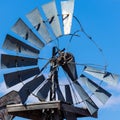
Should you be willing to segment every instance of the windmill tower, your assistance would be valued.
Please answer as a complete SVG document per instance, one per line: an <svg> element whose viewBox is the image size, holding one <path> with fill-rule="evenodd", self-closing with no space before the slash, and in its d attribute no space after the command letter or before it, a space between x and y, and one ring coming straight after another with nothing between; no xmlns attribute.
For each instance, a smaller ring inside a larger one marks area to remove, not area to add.
<svg viewBox="0 0 120 120"><path fill-rule="evenodd" d="M102 82L107 82L108 84L115 85L119 79L119 75L111 73L106 71L106 66L101 66L90 64L81 64L76 61L76 54L68 50L68 46L73 39L75 37L79 38L79 32L81 32L86 36L97 46L95 42L87 35L82 26L78 18L74 14L74 0L69 0L65 1L60 1L61 13L58 13L58 8L56 4L56 1L52 1L43 5L42 6L42 11L45 15L42 15L40 9L36 8L27 14L26 17L30 25L29 25L20 18L17 21L12 27L12 31L19 36L19 39L9 34L7 34L3 45L3 49L14 52L14 55L9 53L1 55L1 69L10 69L15 68L15 70L3 75L7 87L9 88L13 87L18 84L22 85L18 91L14 90L4 96L0 100L0 119L4 120L10 120L17 116L30 119L39 120L61 120L65 119L70 120L75 120L81 117L97 117L98 107L92 98L93 94L101 103L105 104L109 98L110 98L111 94L100 86ZM39 100L39 102L27 104L26 102L30 93ZM66 76L67 81L65 84L64 80L60 80L60 74ZM66 43L60 40L67 39L68 43L67 48L62 46ZM74 27L72 32L72 24L74 20L79 25ZM101 81L98 85L94 80L91 80L91 77ZM81 66L82 71L79 74L78 67ZM86 91L86 87L91 91L91 95ZM46 48L47 50L43 54L42 51ZM82 102L86 107L81 107ZM80 108L74 104L80 104ZM47 53L48 57L44 57ZM49 51L49 46L52 49ZM98 50L102 53L100 49ZM44 60L46 62L41 62ZM77 27L77 29L74 28Z"/></svg>

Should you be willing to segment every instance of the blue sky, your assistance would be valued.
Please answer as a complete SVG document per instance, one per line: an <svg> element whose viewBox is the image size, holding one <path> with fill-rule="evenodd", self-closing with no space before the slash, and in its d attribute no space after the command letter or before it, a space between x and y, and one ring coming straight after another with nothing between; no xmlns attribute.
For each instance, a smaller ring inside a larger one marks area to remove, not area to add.
<svg viewBox="0 0 120 120"><path fill-rule="evenodd" d="M108 70L114 73L120 74L120 69L119 65L120 57L119 50L120 52L120 12L119 14L120 8L120 0L76 0L75 9L75 16L77 16L81 22L88 34L92 36L92 37L102 49L103 51L108 64ZM0 0L0 50L1 54L3 52L2 47L1 49L4 40L7 33L11 33L11 28L16 21L20 17L24 19L25 19L25 15L32 10L37 7L39 7L43 4L46 3L52 0ZM120 85L119 83L116 87L108 86L107 87L108 91L110 91L113 95L105 106L100 108L98 115L98 119L96 120L111 120L115 119L116 120L119 118L120 108L119 109L120 103ZM99 57L97 56L96 52L92 54L94 50L89 51L87 44L86 46L85 53L88 53L88 56L86 54L86 57L93 57L95 61L99 61ZM92 118L83 118L80 120L95 120ZM0 74L1 80L0 79L1 83L0 87L3 83L2 74ZM15 118L15 120L22 120L19 118ZM88 51L89 52L91 53L89 55ZM0 90L1 94L3 93Z"/></svg>

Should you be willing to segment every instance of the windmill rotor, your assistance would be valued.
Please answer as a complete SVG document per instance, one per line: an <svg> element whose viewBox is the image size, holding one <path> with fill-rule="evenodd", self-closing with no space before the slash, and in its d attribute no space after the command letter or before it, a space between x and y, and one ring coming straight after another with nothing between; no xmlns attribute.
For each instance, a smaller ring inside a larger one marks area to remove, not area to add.
<svg viewBox="0 0 120 120"><path fill-rule="evenodd" d="M32 28L22 19L20 17L12 27L12 30L19 38L14 37L13 35L7 34L5 40L3 44L2 48L8 52L5 54L1 54L1 69L9 70L10 68L11 72L3 74L5 82L8 89L13 87L21 83L23 83L14 95L20 98L17 102L18 103L26 104L27 99L31 94L37 98L39 102L48 101L55 101L59 100L60 101L65 102L73 106L77 103L83 103L91 116L98 112L99 108L96 103L91 97L91 96L84 87L85 85L99 101L104 105L112 95L100 85L103 81L111 85L118 85L119 75L106 71L106 65L100 66L102 65L97 65L92 63L90 64L85 63L83 64L79 62L75 53L68 50L70 43L71 45L76 38L78 42L81 35L81 31L96 47L100 53L103 53L102 49L100 49L94 40L90 37L87 34L83 28L78 18L74 14L74 0L61 1L61 13L58 13L58 9L54 0L41 6L44 13L44 17L40 12L42 12L37 8L34 9L26 15L27 21L33 26ZM65 76L66 84L63 79L62 81L60 76ZM73 25L74 20L77 22L78 26ZM13 67L17 71L12 71ZM8 101L4 103L8 106ZM14 54L9 53L12 51ZM81 72L77 69L80 68ZM101 81L97 83L96 81ZM3 99L1 97L0 101ZM63 85L60 84L63 83Z"/></svg>

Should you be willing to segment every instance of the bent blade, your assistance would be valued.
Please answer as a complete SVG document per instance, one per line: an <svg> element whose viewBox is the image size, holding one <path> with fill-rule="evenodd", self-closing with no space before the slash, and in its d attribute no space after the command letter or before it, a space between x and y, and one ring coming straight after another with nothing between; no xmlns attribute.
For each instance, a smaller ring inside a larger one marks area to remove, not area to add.
<svg viewBox="0 0 120 120"><path fill-rule="evenodd" d="M37 8L35 9L31 12L28 14L27 15L28 20L29 20L34 27L44 39L48 44L51 40L52 40L45 24L46 23L44 23L40 13L38 9Z"/></svg>
<svg viewBox="0 0 120 120"><path fill-rule="evenodd" d="M111 96L111 94L101 87L91 80L84 75L82 75L80 76L80 80L82 80L82 81L94 94L103 104L105 104Z"/></svg>
<svg viewBox="0 0 120 120"><path fill-rule="evenodd" d="M55 35L57 37L61 36L62 34L60 26L59 17L58 19L58 14L56 6L55 1L53 1L51 2L46 4L42 6L44 12L48 20L49 24L50 24Z"/></svg>
<svg viewBox="0 0 120 120"><path fill-rule="evenodd" d="M27 83L20 89L19 94L21 98L23 104L24 104L30 94L41 84L42 84L42 83L45 79L46 78L42 75L38 77Z"/></svg>
<svg viewBox="0 0 120 120"><path fill-rule="evenodd" d="M76 80L74 83L73 81L73 84L78 93L82 100L84 102L90 113L92 115L96 112L98 111L98 107L96 105L93 101L88 95L82 87Z"/></svg>
<svg viewBox="0 0 120 120"><path fill-rule="evenodd" d="M7 87L11 87L19 83L24 81L29 78L34 76L35 75L39 74L40 72L39 68L37 68L39 67L35 68L24 70L19 71L6 74L4 74L4 79Z"/></svg>
<svg viewBox="0 0 120 120"><path fill-rule="evenodd" d="M4 43L2 47L5 49L6 49L17 52L18 53L26 54L26 55L38 57L39 53L39 50L36 49L30 46L19 40L15 38L10 35L7 35L5 39Z"/></svg>
<svg viewBox="0 0 120 120"><path fill-rule="evenodd" d="M84 68L84 72L88 73L88 74L92 75L92 76L104 81L105 82L109 84L114 86L118 84L118 81L120 77L119 75L108 72L106 72L103 70L92 67L85 66L87 67Z"/></svg>
<svg viewBox="0 0 120 120"><path fill-rule="evenodd" d="M18 19L18 20L12 28L12 31L19 35L21 37L25 39L26 40L27 40L37 47L41 49L42 48L44 47L44 44L33 32L24 22L22 19Z"/></svg>
<svg viewBox="0 0 120 120"><path fill-rule="evenodd" d="M63 18L64 34L70 34L71 31L72 21L74 9L74 0L70 0L68 1L63 1L61 2L61 6Z"/></svg>

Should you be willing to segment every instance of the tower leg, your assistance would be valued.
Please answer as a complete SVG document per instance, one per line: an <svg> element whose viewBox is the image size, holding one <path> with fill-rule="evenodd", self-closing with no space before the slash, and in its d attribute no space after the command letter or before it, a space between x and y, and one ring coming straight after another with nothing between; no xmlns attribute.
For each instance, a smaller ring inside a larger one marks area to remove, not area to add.
<svg viewBox="0 0 120 120"><path fill-rule="evenodd" d="M60 111L58 110L54 110L52 111L51 109L51 115L49 119L46 120L64 120L62 116Z"/></svg>
<svg viewBox="0 0 120 120"><path fill-rule="evenodd" d="M66 120L77 120L76 115L72 113L67 112L66 114L65 112L65 116Z"/></svg>

